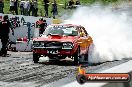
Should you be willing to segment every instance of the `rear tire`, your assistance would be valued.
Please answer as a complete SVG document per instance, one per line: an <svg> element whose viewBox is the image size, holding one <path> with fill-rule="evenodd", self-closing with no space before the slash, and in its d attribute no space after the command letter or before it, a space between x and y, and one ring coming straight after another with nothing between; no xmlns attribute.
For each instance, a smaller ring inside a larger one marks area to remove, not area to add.
<svg viewBox="0 0 132 87"><path fill-rule="evenodd" d="M87 64L88 62L88 54L82 54L80 59L80 63L83 64Z"/></svg>
<svg viewBox="0 0 132 87"><path fill-rule="evenodd" d="M34 63L38 63L39 59L39 55L34 53L33 54L33 59Z"/></svg>
<svg viewBox="0 0 132 87"><path fill-rule="evenodd" d="M94 58L95 53L94 55L95 45L93 44L94 43L90 44L88 52L88 63L89 65L93 65L93 62L96 61L95 56Z"/></svg>
<svg viewBox="0 0 132 87"><path fill-rule="evenodd" d="M80 49L78 48L73 56L74 58L74 65L78 65L79 63L80 53Z"/></svg>

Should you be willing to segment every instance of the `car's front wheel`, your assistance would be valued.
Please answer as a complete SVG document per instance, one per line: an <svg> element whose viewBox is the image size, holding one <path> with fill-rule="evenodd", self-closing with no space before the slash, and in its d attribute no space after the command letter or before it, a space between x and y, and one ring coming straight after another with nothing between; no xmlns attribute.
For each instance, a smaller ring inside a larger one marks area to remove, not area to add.
<svg viewBox="0 0 132 87"><path fill-rule="evenodd" d="M39 59L39 54L33 53L33 61L34 63L38 63Z"/></svg>
<svg viewBox="0 0 132 87"><path fill-rule="evenodd" d="M78 48L73 56L74 58L74 65L78 65L79 64L80 52L79 46Z"/></svg>

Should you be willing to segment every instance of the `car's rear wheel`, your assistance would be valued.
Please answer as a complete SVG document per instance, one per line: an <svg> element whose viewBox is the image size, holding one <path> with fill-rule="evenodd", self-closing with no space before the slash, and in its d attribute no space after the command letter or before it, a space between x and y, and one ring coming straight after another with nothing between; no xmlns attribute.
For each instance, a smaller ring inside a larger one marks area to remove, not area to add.
<svg viewBox="0 0 132 87"><path fill-rule="evenodd" d="M87 62L88 62L88 53L84 55L84 61Z"/></svg>
<svg viewBox="0 0 132 87"><path fill-rule="evenodd" d="M39 54L33 53L33 61L34 63L38 63L39 59Z"/></svg>
<svg viewBox="0 0 132 87"><path fill-rule="evenodd" d="M88 52L88 63L89 65L93 65L93 62L96 61L97 61L94 56L95 56L94 52L95 48L95 46L92 42L92 44L90 44Z"/></svg>
<svg viewBox="0 0 132 87"><path fill-rule="evenodd" d="M77 65L81 62L79 61L80 55L80 48L78 46L78 48L73 56L74 58L74 65Z"/></svg>
<svg viewBox="0 0 132 87"><path fill-rule="evenodd" d="M87 54L83 54L80 56L80 60L79 60L81 64L85 64L88 63L88 52Z"/></svg>

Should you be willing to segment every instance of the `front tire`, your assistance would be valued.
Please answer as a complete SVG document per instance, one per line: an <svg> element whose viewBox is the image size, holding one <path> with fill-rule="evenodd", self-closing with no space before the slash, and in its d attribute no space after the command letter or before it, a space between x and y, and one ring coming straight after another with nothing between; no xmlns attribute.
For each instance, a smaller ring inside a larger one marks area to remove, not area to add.
<svg viewBox="0 0 132 87"><path fill-rule="evenodd" d="M79 63L80 53L80 49L78 48L73 56L74 58L74 65L78 65Z"/></svg>
<svg viewBox="0 0 132 87"><path fill-rule="evenodd" d="M39 59L39 55L35 53L33 53L33 59L34 63L38 63Z"/></svg>
<svg viewBox="0 0 132 87"><path fill-rule="evenodd" d="M88 63L89 65L93 65L93 62L98 61L98 59L95 59L95 51L94 53L95 49L95 45L93 44L94 43L90 44L88 52Z"/></svg>

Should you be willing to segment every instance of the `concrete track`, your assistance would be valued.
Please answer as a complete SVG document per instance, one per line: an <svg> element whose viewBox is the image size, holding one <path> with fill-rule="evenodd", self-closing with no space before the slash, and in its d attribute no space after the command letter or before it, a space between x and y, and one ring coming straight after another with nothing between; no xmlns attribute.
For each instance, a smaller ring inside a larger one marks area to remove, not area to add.
<svg viewBox="0 0 132 87"><path fill-rule="evenodd" d="M62 80L66 79L70 77L69 81L74 81L75 79L77 68L79 66L73 66L71 61L67 62L63 61L64 62L57 62L43 63L39 63L37 64L33 63L32 58L32 53L30 52L9 52L7 53L12 54L8 57L0 57L0 86L3 87L34 87L38 86L38 87L53 83L53 82L57 82L58 80ZM125 59L125 60L109 62L103 63L95 66L91 66L87 67L88 72L97 72L113 67L126 62L130 60ZM65 82L61 84L62 85L67 83Z"/></svg>

